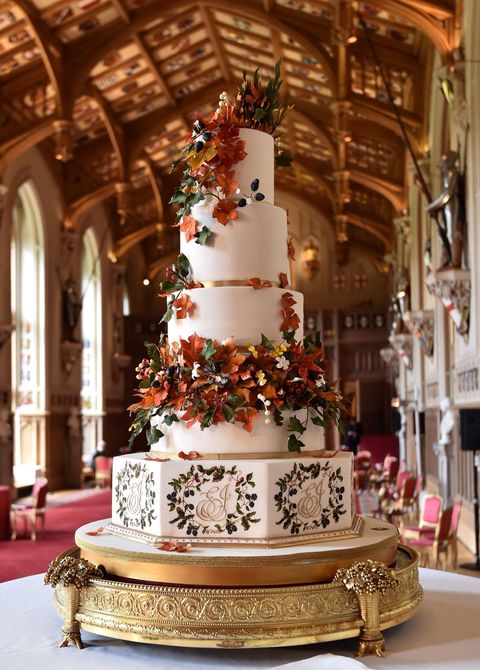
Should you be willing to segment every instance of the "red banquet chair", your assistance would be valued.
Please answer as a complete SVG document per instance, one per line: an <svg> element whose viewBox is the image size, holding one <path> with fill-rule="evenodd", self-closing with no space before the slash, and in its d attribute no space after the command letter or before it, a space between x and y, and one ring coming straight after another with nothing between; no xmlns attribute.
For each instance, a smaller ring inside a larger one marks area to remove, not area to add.
<svg viewBox="0 0 480 670"><path fill-rule="evenodd" d="M40 517L42 524L42 532L44 531L45 525L46 498L48 487L48 481L44 477L36 480L34 484L30 503L13 503L10 507L10 515L12 532L11 539L15 540L17 536L17 519L23 518L25 530L27 530L27 526L29 521L31 522L31 540L35 542L37 535L37 518Z"/></svg>
<svg viewBox="0 0 480 670"><path fill-rule="evenodd" d="M428 534L423 534L417 539L408 540L408 544L417 550L420 554L422 558L422 563L425 567L429 567L431 559L433 559L435 569L438 569L440 562L440 553L444 552L448 558L449 539L451 534L453 511L453 507L448 507L442 514L436 529L434 535Z"/></svg>
<svg viewBox="0 0 480 670"><path fill-rule="evenodd" d="M402 530L402 540L408 543L410 539L415 539L423 535L428 536L433 536L440 519L443 503L443 497L433 494L431 495L426 495L423 500L419 524L416 526L405 526Z"/></svg>

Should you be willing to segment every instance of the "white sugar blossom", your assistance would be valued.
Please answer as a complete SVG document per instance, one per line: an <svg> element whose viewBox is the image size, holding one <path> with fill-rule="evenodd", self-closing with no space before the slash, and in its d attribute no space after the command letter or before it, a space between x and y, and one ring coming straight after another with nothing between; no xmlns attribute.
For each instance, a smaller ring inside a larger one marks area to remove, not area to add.
<svg viewBox="0 0 480 670"><path fill-rule="evenodd" d="M257 397L261 402L265 403L266 398L265 397L263 394L257 394Z"/></svg>
<svg viewBox="0 0 480 670"><path fill-rule="evenodd" d="M285 356L281 355L275 359L277 362L276 367L280 369L287 370L289 366L289 362L287 358Z"/></svg>
<svg viewBox="0 0 480 670"><path fill-rule="evenodd" d="M318 375L320 376L316 379L316 383L315 381L317 387L321 387L321 386L325 385L326 382L324 376L322 375Z"/></svg>
<svg viewBox="0 0 480 670"><path fill-rule="evenodd" d="M200 367L200 363L196 362L194 362L194 366L192 372L192 378L194 379L199 377L200 375L199 369Z"/></svg>

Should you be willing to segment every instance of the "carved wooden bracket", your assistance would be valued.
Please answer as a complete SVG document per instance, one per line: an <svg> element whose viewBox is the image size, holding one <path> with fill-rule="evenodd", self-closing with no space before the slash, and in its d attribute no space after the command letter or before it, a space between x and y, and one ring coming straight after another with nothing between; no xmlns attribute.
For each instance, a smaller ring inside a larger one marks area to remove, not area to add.
<svg viewBox="0 0 480 670"><path fill-rule="evenodd" d="M466 338L469 331L471 283L469 271L464 269L448 269L432 272L427 276L425 281L427 289L430 293L440 299L447 313L452 320L458 333Z"/></svg>
<svg viewBox="0 0 480 670"><path fill-rule="evenodd" d="M403 315L403 319L409 330L420 342L427 356L432 358L434 349L434 314L433 310L423 311L418 310L414 311L408 311Z"/></svg>

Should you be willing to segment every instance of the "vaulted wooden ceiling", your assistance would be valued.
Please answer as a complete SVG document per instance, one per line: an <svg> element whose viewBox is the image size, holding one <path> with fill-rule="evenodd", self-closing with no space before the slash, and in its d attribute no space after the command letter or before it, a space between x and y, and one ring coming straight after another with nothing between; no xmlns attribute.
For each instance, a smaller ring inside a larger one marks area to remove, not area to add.
<svg viewBox="0 0 480 670"><path fill-rule="evenodd" d="M153 276L177 246L177 234L168 227L174 218L167 204L174 185L168 167L178 154L196 111L206 115L216 107L219 91L234 90L244 70L252 71L260 64L266 74L272 71L276 59L283 58L284 97L295 106L285 123L283 143L295 159L294 166L277 172L277 186L316 203L334 225L339 243L352 240L380 259L393 242L392 218L406 207L406 154L399 127L372 53L371 41L387 76L412 145L420 153L425 147L429 86L434 48L447 64L459 44L460 0L249 0L75 0L0 0L0 168L2 172L24 149L41 142L59 161L66 211L65 227L75 227L80 215L100 201L112 202L113 255L119 260L133 245L141 244L149 274ZM369 38L360 23L359 14L366 24Z"/></svg>

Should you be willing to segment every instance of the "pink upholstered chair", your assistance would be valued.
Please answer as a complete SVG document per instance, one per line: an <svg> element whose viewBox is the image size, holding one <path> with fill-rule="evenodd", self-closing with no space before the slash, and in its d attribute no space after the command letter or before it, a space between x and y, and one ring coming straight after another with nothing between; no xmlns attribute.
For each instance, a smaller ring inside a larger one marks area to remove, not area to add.
<svg viewBox="0 0 480 670"><path fill-rule="evenodd" d="M96 486L102 488L106 488L111 487L112 480L112 476L113 458L109 457L102 456L98 456L95 460L95 482Z"/></svg>
<svg viewBox="0 0 480 670"><path fill-rule="evenodd" d="M31 523L31 540L36 541L37 520L38 516L42 522L42 532L44 531L45 523L46 498L48 487L48 482L46 478L36 479L34 484L30 503L21 504L15 503L11 505L10 510L11 525L12 531L11 539L15 541L17 534L17 519L23 518L26 531L29 519Z"/></svg>
<svg viewBox="0 0 480 670"><path fill-rule="evenodd" d="M453 507L450 507L442 512L440 520L435 531L434 535L424 533L419 538L410 540L409 539L408 544L416 549L420 554L422 558L422 562L425 567L429 567L431 558L434 560L434 567L438 569L440 562L440 553L444 552L448 556L449 539L451 531L453 511Z"/></svg>
<svg viewBox="0 0 480 670"><path fill-rule="evenodd" d="M453 503L450 530L448 540L448 546L447 551L451 551L451 565L453 570L456 570L457 566L457 534L461 511L462 504L460 498Z"/></svg>
<svg viewBox="0 0 480 670"><path fill-rule="evenodd" d="M422 509L420 517L419 524L415 526L405 526L401 533L403 540L407 543L412 539L416 539L423 535L428 535L433 536L440 519L443 503L443 499L441 496L432 494L424 497L422 504Z"/></svg>

